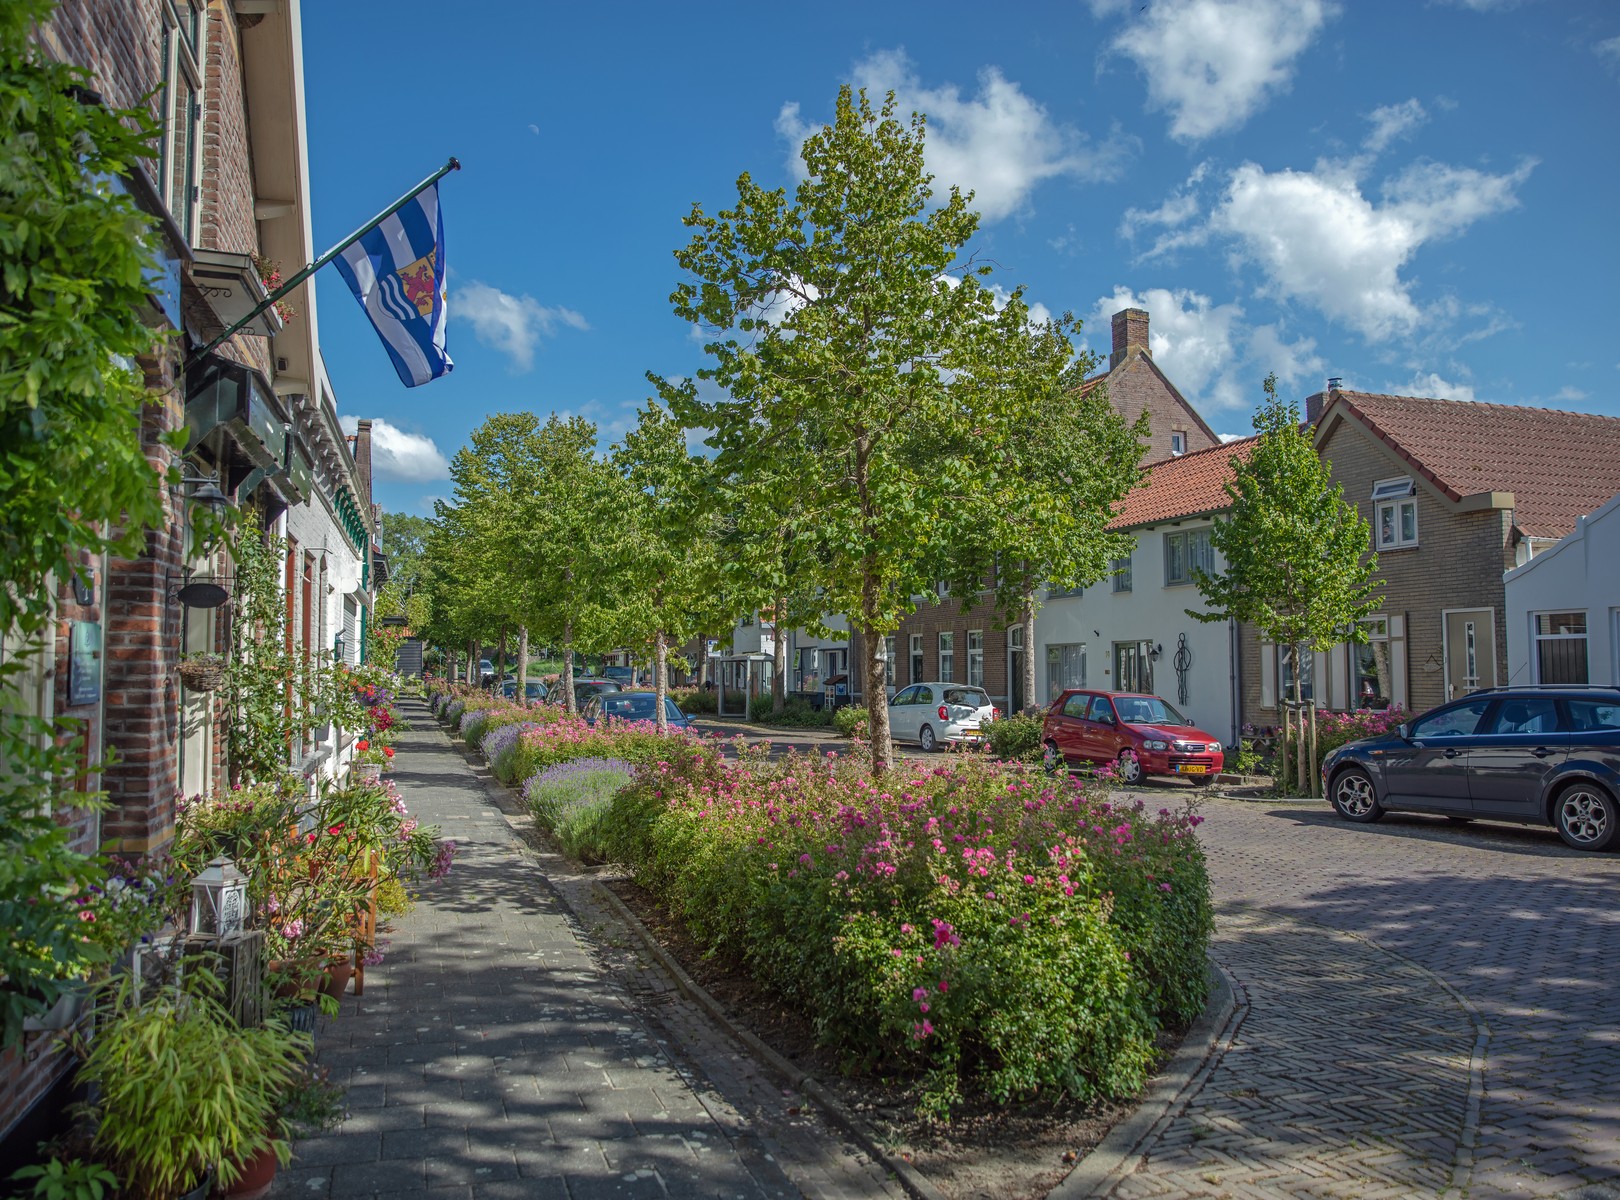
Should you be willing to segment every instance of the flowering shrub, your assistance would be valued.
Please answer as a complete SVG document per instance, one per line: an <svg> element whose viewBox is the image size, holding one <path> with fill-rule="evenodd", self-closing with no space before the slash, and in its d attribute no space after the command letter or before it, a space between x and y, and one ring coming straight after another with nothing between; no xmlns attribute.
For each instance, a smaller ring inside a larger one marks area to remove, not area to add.
<svg viewBox="0 0 1620 1200"><path fill-rule="evenodd" d="M1411 714L1400 707L1381 711L1359 710L1344 712L1317 710L1317 758L1309 767L1313 775L1318 771L1322 760L1332 750L1352 741L1389 733L1402 723L1411 719ZM1285 740L1279 733L1276 739L1279 753L1274 763L1278 785L1286 790L1297 788L1298 784L1293 779L1298 759L1297 736Z"/></svg>
<svg viewBox="0 0 1620 1200"><path fill-rule="evenodd" d="M532 776L523 787L524 798L539 825L569 856L588 863L607 861L607 818L612 797L631 782L635 767L624 759L589 757L555 764Z"/></svg>
<svg viewBox="0 0 1620 1200"><path fill-rule="evenodd" d="M510 766L512 756L517 748L520 736L526 731L539 728L539 722L521 721L499 725L484 734L480 744L480 750L493 773L499 778L511 778Z"/></svg>
<svg viewBox="0 0 1620 1200"><path fill-rule="evenodd" d="M639 773L611 802L609 850L676 914L705 950L736 959L767 987L813 1016L819 1040L858 1067L922 1071L926 1112L947 1113L968 1080L1002 1101L1052 1089L1081 1097L1130 1094L1142 1085L1160 1026L1190 1020L1203 1004L1207 983L1204 951L1212 925L1208 883L1193 812L1116 806L1098 781L1017 776L975 759L872 776L852 760L791 757L774 763L755 753L725 762L711 746L690 742Z"/></svg>
<svg viewBox="0 0 1620 1200"><path fill-rule="evenodd" d="M655 722L614 720L610 725L590 726L581 718L559 714L552 720L523 731L501 766L492 766L497 778L508 784L516 784L555 764L588 757L617 757L638 765L651 764L669 756L671 746L695 740L695 736L676 730L660 734Z"/></svg>

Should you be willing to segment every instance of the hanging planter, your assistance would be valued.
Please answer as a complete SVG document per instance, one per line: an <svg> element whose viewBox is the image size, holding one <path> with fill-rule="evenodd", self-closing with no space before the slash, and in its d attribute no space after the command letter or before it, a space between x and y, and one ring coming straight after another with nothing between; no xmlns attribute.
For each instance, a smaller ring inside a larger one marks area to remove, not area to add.
<svg viewBox="0 0 1620 1200"><path fill-rule="evenodd" d="M228 673L228 662L222 655L207 653L197 653L185 656L179 666L180 679L188 691L209 692L217 689L226 681Z"/></svg>

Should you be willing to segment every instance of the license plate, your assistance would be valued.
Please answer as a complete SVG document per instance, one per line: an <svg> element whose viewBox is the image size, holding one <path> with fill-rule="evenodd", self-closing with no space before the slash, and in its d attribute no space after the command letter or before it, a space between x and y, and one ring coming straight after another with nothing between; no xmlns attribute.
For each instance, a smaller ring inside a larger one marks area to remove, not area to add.
<svg viewBox="0 0 1620 1200"><path fill-rule="evenodd" d="M1176 769L1178 773L1189 774L1206 774L1208 769L1205 765L1199 764L1178 764Z"/></svg>

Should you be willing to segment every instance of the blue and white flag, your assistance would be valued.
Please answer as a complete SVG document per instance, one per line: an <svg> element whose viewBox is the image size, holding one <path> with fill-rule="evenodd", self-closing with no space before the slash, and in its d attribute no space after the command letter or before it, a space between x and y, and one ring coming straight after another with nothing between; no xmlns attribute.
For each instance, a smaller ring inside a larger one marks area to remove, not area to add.
<svg viewBox="0 0 1620 1200"><path fill-rule="evenodd" d="M418 386L450 372L454 366L446 350L447 305L445 245L437 182L419 191L399 209L342 251L336 264L380 336L402 382L408 387Z"/></svg>

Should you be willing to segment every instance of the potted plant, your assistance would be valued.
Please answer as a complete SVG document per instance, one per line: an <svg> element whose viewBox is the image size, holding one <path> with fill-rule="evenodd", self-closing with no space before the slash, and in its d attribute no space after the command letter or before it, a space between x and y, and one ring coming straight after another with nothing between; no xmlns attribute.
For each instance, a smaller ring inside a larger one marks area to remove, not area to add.
<svg viewBox="0 0 1620 1200"><path fill-rule="evenodd" d="M80 1082L96 1085L88 1111L95 1124L94 1144L98 1155L122 1180L122 1195L135 1200L204 1200L213 1185L228 1189L243 1178L245 1168L267 1152L284 1164L291 1154L278 1113L280 1100L303 1062L308 1042L277 1022L251 1029L237 1026L219 1000L220 985L208 971L192 965L177 988L146 988L137 1000L134 981L125 975L98 1006L96 1037L90 1044L75 1043L81 1057Z"/></svg>
<svg viewBox="0 0 1620 1200"><path fill-rule="evenodd" d="M183 656L178 669L183 684L189 691L206 692L215 690L225 682L228 675L228 664L225 656L204 652L194 652Z"/></svg>

